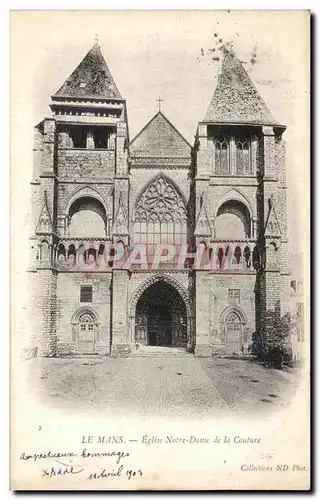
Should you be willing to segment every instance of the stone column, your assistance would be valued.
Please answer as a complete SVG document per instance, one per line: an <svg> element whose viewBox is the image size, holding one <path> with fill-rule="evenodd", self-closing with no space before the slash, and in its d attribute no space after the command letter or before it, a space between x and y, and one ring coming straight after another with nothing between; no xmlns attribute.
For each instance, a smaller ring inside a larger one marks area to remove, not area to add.
<svg viewBox="0 0 320 500"><path fill-rule="evenodd" d="M127 322L128 306L128 271L114 268L112 272L112 325L111 348L111 356L116 357L125 357L129 355L131 351L131 341L128 337L129 335Z"/></svg>
<svg viewBox="0 0 320 500"><path fill-rule="evenodd" d="M91 130L90 129L87 133L86 144L87 149L93 149L95 148L94 139L93 131Z"/></svg>
<svg viewBox="0 0 320 500"><path fill-rule="evenodd" d="M207 129L207 125L200 123L198 129L198 137L199 145L197 153L197 177L208 176L211 172L211 163L208 159L208 148Z"/></svg>
<svg viewBox="0 0 320 500"><path fill-rule="evenodd" d="M230 150L229 148L230 154L230 159L229 163L230 167L229 166L231 175L235 175L236 173L236 150L235 139L234 135L231 135L230 138Z"/></svg>
<svg viewBox="0 0 320 500"><path fill-rule="evenodd" d="M56 299L57 277L57 272L48 267L45 269L38 269L37 274L36 294L37 300L37 311L32 312L39 317L38 326L39 329L36 335L39 356L44 356L51 357L56 355L57 351L56 313L57 297Z"/></svg>
<svg viewBox="0 0 320 500"><path fill-rule="evenodd" d="M210 293L210 275L204 271L196 271L196 326L196 335L195 356L211 356L212 354L210 346L210 311L209 307Z"/></svg>

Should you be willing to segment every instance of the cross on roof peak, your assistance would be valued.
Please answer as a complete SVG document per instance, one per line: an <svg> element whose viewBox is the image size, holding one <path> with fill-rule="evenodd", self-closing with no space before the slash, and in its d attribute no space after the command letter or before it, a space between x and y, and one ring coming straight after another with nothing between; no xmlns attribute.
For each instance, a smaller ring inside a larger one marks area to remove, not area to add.
<svg viewBox="0 0 320 500"><path fill-rule="evenodd" d="M161 102L165 101L160 97L156 100L158 103L158 107L159 109L157 110L161 111Z"/></svg>

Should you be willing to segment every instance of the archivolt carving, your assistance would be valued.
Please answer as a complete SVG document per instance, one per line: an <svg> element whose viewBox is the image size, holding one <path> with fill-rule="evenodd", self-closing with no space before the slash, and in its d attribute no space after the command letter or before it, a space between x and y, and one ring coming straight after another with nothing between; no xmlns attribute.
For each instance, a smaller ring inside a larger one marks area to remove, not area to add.
<svg viewBox="0 0 320 500"><path fill-rule="evenodd" d="M219 209L226 201L230 201L235 200L242 203L248 208L250 215L250 217L253 217L254 213L252 209L251 205L247 198L239 191L236 189L232 188L232 189L227 190L219 200L216 205L215 208L215 217L217 217L218 211Z"/></svg>
<svg viewBox="0 0 320 500"><path fill-rule="evenodd" d="M223 323L227 321L228 321L232 322L237 320L237 317L239 321L243 324L247 323L247 319L242 309L234 305L231 305L226 308L225 308L220 317L220 322Z"/></svg>
<svg viewBox="0 0 320 500"><path fill-rule="evenodd" d="M92 188L88 186L84 187L82 187L76 191L72 193L70 197L66 206L65 211L66 217L69 213L70 208L74 201L80 198L87 197L95 198L101 202L105 209L105 211L107 215L111 213L111 212L108 205L103 197L97 190Z"/></svg>
<svg viewBox="0 0 320 500"><path fill-rule="evenodd" d="M79 308L73 315L73 316L70 323L75 324L79 323L80 317L84 314L88 314L93 317L95 324L98 325L99 323L99 319L97 314L92 308L88 306L86 306Z"/></svg>

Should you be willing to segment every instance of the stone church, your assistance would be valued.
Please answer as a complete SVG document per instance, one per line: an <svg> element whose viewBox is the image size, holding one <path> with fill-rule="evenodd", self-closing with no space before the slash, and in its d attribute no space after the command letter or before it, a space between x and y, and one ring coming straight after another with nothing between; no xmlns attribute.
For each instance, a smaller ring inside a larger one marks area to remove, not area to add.
<svg viewBox="0 0 320 500"><path fill-rule="evenodd" d="M31 183L32 197L29 280L31 292L30 319L32 340L39 356L52 356L95 353L116 356L135 355L141 346L176 348L202 356L217 354L241 355L265 349L279 334L281 322L289 313L290 284L288 271L285 148L282 136L286 128L275 120L234 52L225 48L214 94L204 117L198 123L195 142L192 146L160 110L134 138L130 140L126 103L96 43L51 99L51 114L35 127L33 179ZM183 266L177 266L174 260L151 265L158 243L188 250ZM125 257L136 244L145 244L147 265L124 266L113 257L120 247ZM201 263L191 256L201 247Z"/></svg>

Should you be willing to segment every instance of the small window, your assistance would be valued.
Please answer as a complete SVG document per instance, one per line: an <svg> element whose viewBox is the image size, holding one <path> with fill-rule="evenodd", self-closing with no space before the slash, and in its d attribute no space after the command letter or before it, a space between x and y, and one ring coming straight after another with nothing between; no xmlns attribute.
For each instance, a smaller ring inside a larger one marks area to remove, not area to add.
<svg viewBox="0 0 320 500"><path fill-rule="evenodd" d="M228 292L229 301L233 303L239 303L240 301L240 289L229 289Z"/></svg>
<svg viewBox="0 0 320 500"><path fill-rule="evenodd" d="M229 138L227 137L218 136L215 140L215 173L221 175L225 175L229 173Z"/></svg>
<svg viewBox="0 0 320 500"><path fill-rule="evenodd" d="M92 286L90 285L82 285L80 289L80 302L92 302Z"/></svg>
<svg viewBox="0 0 320 500"><path fill-rule="evenodd" d="M235 137L236 151L236 173L239 175L245 175L251 173L250 150L250 141L248 137Z"/></svg>

